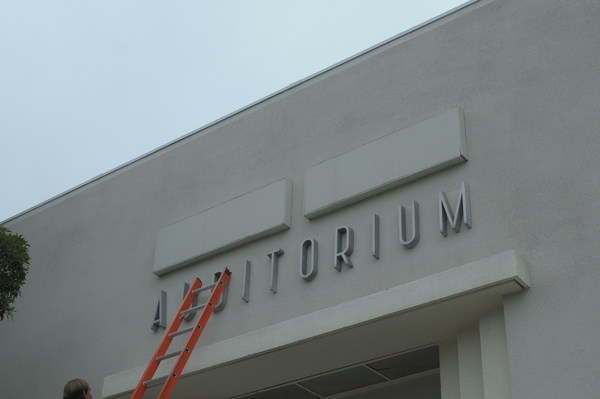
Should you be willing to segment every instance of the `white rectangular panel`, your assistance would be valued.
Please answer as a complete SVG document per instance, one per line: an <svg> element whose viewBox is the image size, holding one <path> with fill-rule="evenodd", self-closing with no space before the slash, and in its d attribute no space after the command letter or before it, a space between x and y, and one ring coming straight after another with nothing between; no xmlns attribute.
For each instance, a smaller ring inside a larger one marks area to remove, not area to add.
<svg viewBox="0 0 600 399"><path fill-rule="evenodd" d="M161 275L200 260L259 238L290 228L291 216L292 182L288 179L284 179L240 196L160 229L158 233L153 271L156 275Z"/></svg>
<svg viewBox="0 0 600 399"><path fill-rule="evenodd" d="M338 156L306 169L305 176L304 216L310 219L440 170L467 160L467 154L462 110L457 107L448 111L388 135Z"/></svg>

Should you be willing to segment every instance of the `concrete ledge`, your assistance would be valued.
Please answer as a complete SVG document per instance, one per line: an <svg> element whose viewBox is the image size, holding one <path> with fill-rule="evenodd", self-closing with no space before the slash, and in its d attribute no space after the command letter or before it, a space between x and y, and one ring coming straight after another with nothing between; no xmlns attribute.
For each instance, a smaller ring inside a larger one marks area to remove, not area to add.
<svg viewBox="0 0 600 399"><path fill-rule="evenodd" d="M369 346L370 352L400 350L445 338L466 323L475 320L483 313L502 305L502 296L524 290L530 286L529 276L525 262L513 251L509 251L348 302L200 348L193 354L178 385L182 393L206 384L208 391L202 391L210 397L228 397L250 391L253 383L262 388L284 382L289 371L276 366L282 358L297 359L298 369L302 369L302 356L309 354L313 364L322 355L325 368L332 360L332 353L343 353L341 361L351 362L365 355L360 353L363 347L348 351L348 346L362 337L379 334L378 339ZM146 366L146 364L105 378L102 398L126 398L134 389ZM235 388L227 385L227 379L235 381L234 374L240 370L245 377L236 382ZM313 365L307 375L315 372ZM223 384L216 383L223 377Z"/></svg>
<svg viewBox="0 0 600 399"><path fill-rule="evenodd" d="M163 228L158 231L153 271L156 275L161 275L227 250L265 236L288 229L291 225L292 182L288 179L283 179L213 207Z"/></svg>
<svg viewBox="0 0 600 399"><path fill-rule="evenodd" d="M305 178L304 216L310 219L393 188L467 160L467 152L462 109L455 108L376 140L350 151L306 169Z"/></svg>

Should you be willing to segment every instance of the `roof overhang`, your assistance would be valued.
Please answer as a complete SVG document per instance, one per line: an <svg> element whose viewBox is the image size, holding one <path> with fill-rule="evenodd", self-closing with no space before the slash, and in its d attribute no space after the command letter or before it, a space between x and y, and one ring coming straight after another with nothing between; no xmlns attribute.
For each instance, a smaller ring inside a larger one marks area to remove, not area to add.
<svg viewBox="0 0 600 399"><path fill-rule="evenodd" d="M190 359L171 397L179 399L203 397L228 398L259 390L405 350L446 340L455 335L464 326L477 321L482 314L502 307L502 296L519 292L531 286L525 262L513 251L508 251L367 296L213 344L198 348ZM142 365L105 378L102 394L103 398L129 398L146 366ZM156 397L159 387L150 387L147 392L148 397Z"/></svg>

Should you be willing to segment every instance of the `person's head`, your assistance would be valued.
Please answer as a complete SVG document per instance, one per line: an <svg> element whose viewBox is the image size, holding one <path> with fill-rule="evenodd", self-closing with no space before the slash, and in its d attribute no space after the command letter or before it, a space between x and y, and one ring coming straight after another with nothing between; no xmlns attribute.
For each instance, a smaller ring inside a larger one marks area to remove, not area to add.
<svg viewBox="0 0 600 399"><path fill-rule="evenodd" d="M79 379L75 379L70 381L66 384L64 388L63 399L92 399L91 390L90 386L85 380Z"/></svg>

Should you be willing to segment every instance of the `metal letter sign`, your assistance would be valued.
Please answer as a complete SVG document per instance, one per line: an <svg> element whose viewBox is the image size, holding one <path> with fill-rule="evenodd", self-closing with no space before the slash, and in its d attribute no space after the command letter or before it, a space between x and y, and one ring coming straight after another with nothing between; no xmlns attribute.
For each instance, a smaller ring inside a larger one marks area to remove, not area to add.
<svg viewBox="0 0 600 399"><path fill-rule="evenodd" d="M243 281L243 286L242 297L245 302L249 302L249 292L250 282L251 266L251 262L246 260L244 270Z"/></svg>
<svg viewBox="0 0 600 399"><path fill-rule="evenodd" d="M372 225L372 255L377 259L379 259L380 255L380 219L377 214L373 214Z"/></svg>
<svg viewBox="0 0 600 399"><path fill-rule="evenodd" d="M334 258L334 266L336 270L341 271L342 266L342 262L351 268L354 267L349 257L352 254L354 246L354 233L352 229L347 226L341 226L336 229L335 239ZM345 244L342 250L343 240L345 236Z"/></svg>
<svg viewBox="0 0 600 399"><path fill-rule="evenodd" d="M472 228L469 191L469 184L463 181L458 190L451 191L449 196L452 201L456 200L456 208L451 208L446 192L438 191L439 226L440 232L445 238L448 234L448 223L455 232L459 233L462 223L468 228ZM420 216L419 203L413 200L411 204L406 207L399 205L398 210L398 228L400 244L410 249L416 246L420 240ZM354 250L354 230L345 224L335 229L335 234L333 252L335 269L341 273L344 264L350 268L354 267L350 257ZM309 237L302 242L300 250L299 276L307 281L312 281L318 273L318 242L314 239ZM278 290L278 281L279 259L284 253L283 249L279 248L266 254L270 259L270 290L275 294ZM160 328L166 328L166 292L162 291L155 309L152 330L156 331ZM373 213L371 227L371 253L376 259L380 259L380 215ZM245 260L244 271L242 281L242 298L246 303L250 300L251 261ZM214 308L214 312L222 310L227 302L227 286L220 297L219 301ZM220 271L213 275L213 282L219 281ZM184 296L189 288L184 285ZM185 319L192 318L194 314L189 314Z"/></svg>
<svg viewBox="0 0 600 399"><path fill-rule="evenodd" d="M407 240L406 235L406 211L404 206L399 206L399 239L401 244L408 248L412 248L417 245L420 239L419 214L419 207L417 202L413 201L411 206L412 208L412 236L410 240Z"/></svg>
<svg viewBox="0 0 600 399"><path fill-rule="evenodd" d="M271 279L270 288L273 293L277 292L278 269L278 257L284 254L284 252L281 248L277 250L272 252L266 255L271 259Z"/></svg>
<svg viewBox="0 0 600 399"><path fill-rule="evenodd" d="M161 290L157 304L156 310L153 323L151 329L156 332L160 327L166 328L166 304L167 296L166 292Z"/></svg>
<svg viewBox="0 0 600 399"><path fill-rule="evenodd" d="M303 242L301 246L300 269L300 276L306 280L306 281L310 281L314 279L318 272L318 246L317 241L311 238L306 238ZM310 263L308 257L308 250L309 246L311 252L310 259Z"/></svg>
<svg viewBox="0 0 600 399"><path fill-rule="evenodd" d="M440 190L438 195L439 209L439 220L440 232L443 236L447 236L447 222L449 221L452 228L457 233L460 231L461 219L467 228L471 228L471 220L469 196L469 185L464 181L461 186L456 208L456 214L453 213L451 208L448 203L447 194Z"/></svg>

